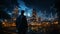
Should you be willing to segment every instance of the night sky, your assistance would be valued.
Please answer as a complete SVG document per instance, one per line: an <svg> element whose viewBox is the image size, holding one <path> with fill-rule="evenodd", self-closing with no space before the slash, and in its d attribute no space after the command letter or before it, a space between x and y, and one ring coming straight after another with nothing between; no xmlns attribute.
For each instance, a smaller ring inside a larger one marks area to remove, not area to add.
<svg viewBox="0 0 60 34"><path fill-rule="evenodd" d="M0 5L3 10L5 11L12 12L15 6L18 6L19 12L22 10L25 10L27 12L24 12L29 14L26 16L31 16L32 12L32 9L36 9L37 11L38 16L40 17L47 18L51 18L51 16L52 16L53 19L56 15L57 17L57 12L56 14L57 9L55 7L55 0L2 0L0 1L1 5ZM26 15L26 14L25 13L25 15ZM52 14L52 15L51 15L51 14Z"/></svg>
<svg viewBox="0 0 60 34"><path fill-rule="evenodd" d="M37 13L39 17L48 18L53 18L57 16L57 12L56 14L57 9L53 6L55 6L55 0L18 0L19 5L20 9L18 10L25 10L27 14L28 12L29 15L27 16L31 16L32 10L32 9L36 9L37 11Z"/></svg>

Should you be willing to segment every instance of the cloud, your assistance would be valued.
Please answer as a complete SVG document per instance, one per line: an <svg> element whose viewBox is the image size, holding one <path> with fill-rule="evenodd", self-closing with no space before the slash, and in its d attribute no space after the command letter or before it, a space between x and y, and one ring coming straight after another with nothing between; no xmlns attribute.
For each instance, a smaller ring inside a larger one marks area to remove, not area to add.
<svg viewBox="0 0 60 34"><path fill-rule="evenodd" d="M26 6L29 7L37 8L41 10L45 10L49 8L54 2L54 0L22 0L24 1Z"/></svg>

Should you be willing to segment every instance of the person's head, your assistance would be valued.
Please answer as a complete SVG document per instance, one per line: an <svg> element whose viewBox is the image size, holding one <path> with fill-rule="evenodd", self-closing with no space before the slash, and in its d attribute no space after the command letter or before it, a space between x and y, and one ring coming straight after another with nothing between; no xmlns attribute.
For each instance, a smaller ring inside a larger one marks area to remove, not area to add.
<svg viewBox="0 0 60 34"><path fill-rule="evenodd" d="M24 12L26 11L22 10L21 11L21 15L24 15Z"/></svg>

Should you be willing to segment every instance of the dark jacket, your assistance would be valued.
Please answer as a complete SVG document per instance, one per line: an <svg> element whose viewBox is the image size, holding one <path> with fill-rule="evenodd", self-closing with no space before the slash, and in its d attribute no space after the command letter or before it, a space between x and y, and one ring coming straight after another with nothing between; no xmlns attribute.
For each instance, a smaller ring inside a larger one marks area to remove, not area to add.
<svg viewBox="0 0 60 34"><path fill-rule="evenodd" d="M17 19L16 21L16 25L18 26L15 27L20 28L24 28L22 29L27 28L27 21L26 16L22 15L20 15Z"/></svg>

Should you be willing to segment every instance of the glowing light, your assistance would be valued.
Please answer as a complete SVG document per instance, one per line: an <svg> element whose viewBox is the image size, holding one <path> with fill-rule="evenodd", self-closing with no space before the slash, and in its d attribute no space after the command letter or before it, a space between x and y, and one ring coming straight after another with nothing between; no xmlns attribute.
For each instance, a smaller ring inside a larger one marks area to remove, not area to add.
<svg viewBox="0 0 60 34"><path fill-rule="evenodd" d="M6 22L7 22L6 18L5 21Z"/></svg>
<svg viewBox="0 0 60 34"><path fill-rule="evenodd" d="M1 23L4 24L5 24L5 22Z"/></svg>
<svg viewBox="0 0 60 34"><path fill-rule="evenodd" d="M50 24L48 22L45 24Z"/></svg>
<svg viewBox="0 0 60 34"><path fill-rule="evenodd" d="M16 20L16 18L13 18L13 20Z"/></svg>
<svg viewBox="0 0 60 34"><path fill-rule="evenodd" d="M12 15L12 13L7 13L10 15Z"/></svg>
<svg viewBox="0 0 60 34"><path fill-rule="evenodd" d="M26 13L23 14L26 15Z"/></svg>
<svg viewBox="0 0 60 34"><path fill-rule="evenodd" d="M58 22L54 22L54 24L58 24Z"/></svg>
<svg viewBox="0 0 60 34"><path fill-rule="evenodd" d="M29 12L28 15L29 16L30 16Z"/></svg>
<svg viewBox="0 0 60 34"><path fill-rule="evenodd" d="M14 23L12 23L12 26L16 26L16 24Z"/></svg>

